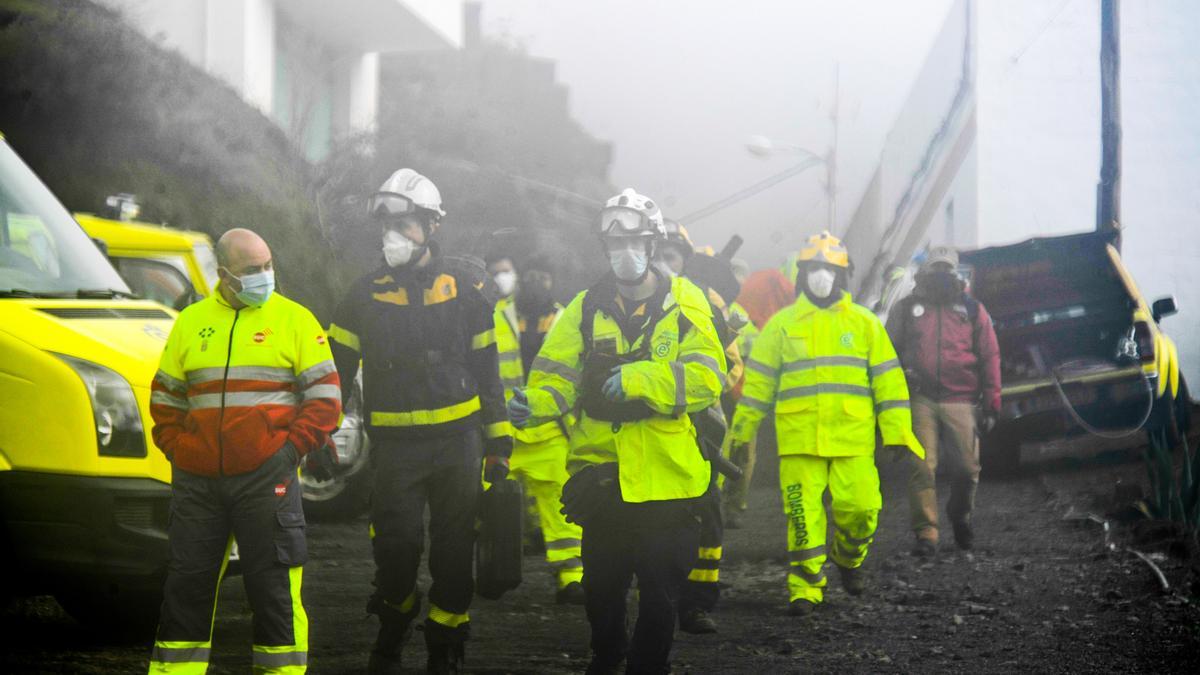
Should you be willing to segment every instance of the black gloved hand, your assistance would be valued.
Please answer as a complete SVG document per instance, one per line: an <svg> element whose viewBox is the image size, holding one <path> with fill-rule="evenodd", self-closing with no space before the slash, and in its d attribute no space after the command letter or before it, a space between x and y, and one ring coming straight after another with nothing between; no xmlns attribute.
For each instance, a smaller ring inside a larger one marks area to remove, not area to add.
<svg viewBox="0 0 1200 675"><path fill-rule="evenodd" d="M568 522L583 525L620 501L619 479L616 462L598 465L588 465L575 474L564 485L561 500L563 507L560 511Z"/></svg>
<svg viewBox="0 0 1200 675"><path fill-rule="evenodd" d="M337 452L334 442L331 437L323 447L316 451L312 452L306 457L305 472L310 476L318 481L325 482L332 481L335 477L335 472L339 464Z"/></svg>
<svg viewBox="0 0 1200 675"><path fill-rule="evenodd" d="M484 480L489 483L495 484L506 479L509 473L509 458L492 455L485 456L484 473Z"/></svg>

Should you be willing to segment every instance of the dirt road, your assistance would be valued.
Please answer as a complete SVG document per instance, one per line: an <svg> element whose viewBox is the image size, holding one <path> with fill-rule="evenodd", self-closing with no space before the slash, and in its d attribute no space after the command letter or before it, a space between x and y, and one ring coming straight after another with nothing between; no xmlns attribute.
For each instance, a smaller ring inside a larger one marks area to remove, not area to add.
<svg viewBox="0 0 1200 675"><path fill-rule="evenodd" d="M867 563L871 587L863 598L847 597L832 574L827 603L809 619L786 617L784 524L772 461L762 462L745 528L727 533L722 581L728 584L717 614L721 630L714 636L679 635L674 654L675 672L1017 672L1193 672L1200 643L1200 610L1177 594L1161 594L1149 568L1130 553L1106 551L1098 524L1062 518L1066 514L1104 508L1117 479L1136 482L1144 475L1140 462L1097 462L1051 467L1005 482L984 482L979 491L976 550L969 555L946 547L936 562L921 564L911 556L901 466L883 466L884 509L878 536ZM539 558L526 558L526 583L498 602L478 600L472 610L474 637L468 649L469 672L550 673L582 671L587 661L587 626L581 608L554 605L550 575ZM364 520L346 524L313 524L310 528L311 562L305 572L305 595L312 625L311 673L361 672L376 624L363 611L372 573ZM11 603L3 615L1 669L7 672L144 672L149 647L108 645L83 631L47 597ZM250 618L239 578L222 586L211 673L249 672ZM1184 564L1145 543L1175 588L1186 581ZM425 661L419 634L410 650L415 673Z"/></svg>

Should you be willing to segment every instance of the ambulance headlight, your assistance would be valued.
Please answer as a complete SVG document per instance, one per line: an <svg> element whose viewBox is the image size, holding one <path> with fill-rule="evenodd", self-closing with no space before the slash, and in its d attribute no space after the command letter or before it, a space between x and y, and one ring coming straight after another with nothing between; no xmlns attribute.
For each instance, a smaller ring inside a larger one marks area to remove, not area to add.
<svg viewBox="0 0 1200 675"><path fill-rule="evenodd" d="M123 377L111 369L89 361L61 354L55 355L63 361L81 378L89 395L94 418L98 452L102 456L125 457L145 457L147 453L142 422L136 398L130 385Z"/></svg>

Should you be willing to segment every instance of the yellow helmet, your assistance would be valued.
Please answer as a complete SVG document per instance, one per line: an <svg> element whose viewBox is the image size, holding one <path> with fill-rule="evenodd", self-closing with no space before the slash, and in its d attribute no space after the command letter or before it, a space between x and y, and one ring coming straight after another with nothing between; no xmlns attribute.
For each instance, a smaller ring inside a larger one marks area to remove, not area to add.
<svg viewBox="0 0 1200 675"><path fill-rule="evenodd" d="M808 242L798 253L798 262L806 262L811 261L824 263L843 268L849 268L849 257L847 249L839 239L826 230L809 238Z"/></svg>

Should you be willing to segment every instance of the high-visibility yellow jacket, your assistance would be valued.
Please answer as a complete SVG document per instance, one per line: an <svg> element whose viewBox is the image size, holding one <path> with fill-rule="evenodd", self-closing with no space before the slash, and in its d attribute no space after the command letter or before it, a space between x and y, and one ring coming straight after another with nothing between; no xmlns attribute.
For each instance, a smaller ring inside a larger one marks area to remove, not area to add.
<svg viewBox="0 0 1200 675"><path fill-rule="evenodd" d="M505 389L505 402L512 398L514 389L525 386L526 377L521 348L521 335L531 330L541 334L547 334L562 314L563 307L555 302L552 311L540 317L523 317L518 314L515 303L511 297L499 299L494 311L497 350L499 354L499 370L501 381ZM565 435L563 430L573 422L568 412L567 419L550 421L534 426L513 430L514 441L531 444Z"/></svg>
<svg viewBox="0 0 1200 675"><path fill-rule="evenodd" d="M258 468L288 441L303 455L321 448L337 425L341 407L339 380L324 331L309 310L276 292L260 307L233 308L218 291L182 311L173 326L152 385L151 406L154 439L178 469L205 476L245 474Z"/></svg>
<svg viewBox="0 0 1200 675"><path fill-rule="evenodd" d="M654 414L648 418L620 424L593 419L581 411L570 433L571 452L567 465L572 472L589 463L618 462L623 501L635 503L699 497L707 490L711 468L699 451L692 422L686 413L702 411L717 401L725 382L725 354L714 327L710 306L703 292L687 279L667 280L659 276L660 284L670 284L646 303L660 316L654 323L646 359L622 366L621 380L628 399L643 402ZM591 294L599 309L592 314L592 344L614 345L616 354L628 354L641 348L647 332L639 333L631 343L615 320L616 284L611 275L574 298L550 332L532 367L526 392L535 422L552 419L574 409L579 398L584 359L584 333L581 329L585 300Z"/></svg>
<svg viewBox="0 0 1200 675"><path fill-rule="evenodd" d="M884 327L873 313L853 302L848 292L841 299L824 310L814 306L804 295L770 319L755 342L747 367L743 395L736 410L732 427L733 442L742 443L752 440L762 419L774 404L778 450L781 455L856 456L874 453L877 422L885 445L906 446L921 458L925 454L912 431L911 413L905 376Z"/></svg>

